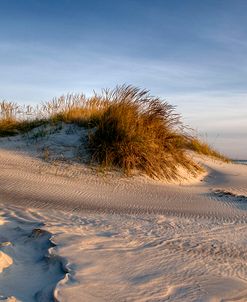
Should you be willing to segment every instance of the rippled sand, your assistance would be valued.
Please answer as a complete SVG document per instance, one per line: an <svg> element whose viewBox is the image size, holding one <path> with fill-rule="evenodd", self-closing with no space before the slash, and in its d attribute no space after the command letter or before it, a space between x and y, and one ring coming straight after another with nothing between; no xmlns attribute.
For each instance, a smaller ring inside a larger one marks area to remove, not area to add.
<svg viewBox="0 0 247 302"><path fill-rule="evenodd" d="M0 235L5 237L5 242L15 241L15 244L0 247L1 252L10 257L14 261L0 273L0 295L23 301L36 301L34 291L51 294L59 301L247 301L247 248L246 244L247 232L247 166L221 163L203 158L196 158L204 164L209 174L203 179L185 184L167 184L142 178L127 179L116 176L103 177L76 165L49 165L33 157L8 150L0 150L0 186L1 214ZM51 234L38 243L40 255L51 248L47 242L53 242L52 252L62 267L53 269L49 266L42 270L43 265L40 259L24 257L29 248L34 255L32 239L26 242L25 236L31 235L34 228L39 228ZM22 270L32 274L35 268L39 273L39 282L33 291L26 296L23 288L32 288L32 281L23 279L19 291L14 285L22 276L14 273ZM20 237L17 236L18 228L26 230ZM52 290L47 284L47 280L55 286Z"/></svg>

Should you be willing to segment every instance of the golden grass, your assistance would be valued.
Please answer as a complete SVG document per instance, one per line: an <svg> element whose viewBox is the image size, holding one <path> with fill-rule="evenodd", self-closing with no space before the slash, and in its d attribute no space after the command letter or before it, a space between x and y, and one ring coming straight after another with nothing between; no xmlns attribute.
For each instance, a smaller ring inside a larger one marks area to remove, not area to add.
<svg viewBox="0 0 247 302"><path fill-rule="evenodd" d="M87 99L83 94L68 94L68 95L53 99L52 101L44 103L40 106L33 107L31 106L20 106L15 103L4 101L0 102L0 136L10 136L30 131L34 128L46 123L55 124L59 122L70 123L74 123L86 127L94 127L98 122L105 109L108 105L106 101L96 95L93 97Z"/></svg>
<svg viewBox="0 0 247 302"><path fill-rule="evenodd" d="M7 136L11 136L27 132L45 123L47 123L46 119L42 119L41 117L38 117L38 115L34 108L30 106L24 106L22 107L12 102L2 101L0 104L0 137Z"/></svg>
<svg viewBox="0 0 247 302"><path fill-rule="evenodd" d="M29 121L20 121L12 119L5 120L0 120L0 137L11 136L12 136L28 132L35 128L44 124L48 122L45 120L38 119Z"/></svg>
<svg viewBox="0 0 247 302"><path fill-rule="evenodd" d="M94 132L90 137L90 147L92 151L93 159L97 161L105 167L112 167L116 166L123 169L124 173L129 174L134 170L139 170L144 172L151 177L159 178L174 179L178 178L179 174L178 168L182 167L196 174L201 169L187 157L183 148L178 148L178 141L181 135L181 124L179 116L175 114L173 106L149 95L148 91L139 89L131 86L120 86L113 90L108 92L103 96L110 104L102 116Z"/></svg>
<svg viewBox="0 0 247 302"><path fill-rule="evenodd" d="M189 137L185 144L185 148L196 152L197 153L212 157L226 162L230 162L230 160L224 155L219 152L213 148L207 143L202 141L195 137L191 137L190 139Z"/></svg>
<svg viewBox="0 0 247 302"><path fill-rule="evenodd" d="M163 100L151 96L147 90L141 90L135 87L123 85L111 90L103 90L100 95L96 94L88 99L82 94L70 94L56 98L37 107L25 106L20 106L14 103L4 101L0 103L0 136L6 136L24 133L44 124L72 123L92 129L89 133L88 146L91 153L91 159L105 168L119 167L125 173L129 175L135 170L141 171L154 178L175 179L179 177L179 171L181 167L194 174L202 169L186 156L186 150L189 149L202 154L215 157L227 161L225 157L213 149L207 144L185 134L180 118L174 111L174 107Z"/></svg>
<svg viewBox="0 0 247 302"><path fill-rule="evenodd" d="M93 127L97 124L108 105L106 101L96 95L88 99L84 95L70 94L72 95L63 96L59 98L51 100L52 102L45 103L42 108L42 112L47 112L49 119L53 122L61 121L67 123L75 123L81 126L88 127Z"/></svg>

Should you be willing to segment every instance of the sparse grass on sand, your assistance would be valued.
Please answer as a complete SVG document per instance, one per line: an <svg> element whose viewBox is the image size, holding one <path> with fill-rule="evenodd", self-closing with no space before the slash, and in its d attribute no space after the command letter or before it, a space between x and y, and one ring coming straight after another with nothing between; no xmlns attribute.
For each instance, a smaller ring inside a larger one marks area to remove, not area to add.
<svg viewBox="0 0 247 302"><path fill-rule="evenodd" d="M42 118L34 114L34 109L30 106L25 106L21 107L15 103L11 102L3 101L0 104L0 137L9 136L20 134L31 131L32 129L40 126L46 123L48 123L47 119ZM32 118L28 117L32 116Z"/></svg>
<svg viewBox="0 0 247 302"><path fill-rule="evenodd" d="M35 128L45 124L48 122L45 120L41 120L41 119L26 121L21 121L13 119L7 119L3 120L0 120L0 137L8 136L12 136L28 132Z"/></svg>
<svg viewBox="0 0 247 302"><path fill-rule="evenodd" d="M211 157L221 160L225 162L230 162L230 160L225 156L211 147L208 143L202 141L195 137L189 137L185 143L185 149L188 149L196 152L196 153L205 155Z"/></svg>
<svg viewBox="0 0 247 302"><path fill-rule="evenodd" d="M154 178L177 179L180 174L180 167L195 175L202 169L186 155L186 148L199 153L225 160L226 158L196 138L192 138L186 134L179 115L174 112L174 107L163 100L151 96L147 90L141 90L135 87L123 85L111 90L103 90L101 94L96 94L88 99L82 94L71 94L54 99L35 108L29 106L21 107L13 103L4 101L0 103L0 136L6 136L19 134L27 132L43 124L72 123L92 129L88 131L88 148L91 154L91 159L105 168L112 168L116 167L122 169L127 176L136 170L141 171Z"/></svg>

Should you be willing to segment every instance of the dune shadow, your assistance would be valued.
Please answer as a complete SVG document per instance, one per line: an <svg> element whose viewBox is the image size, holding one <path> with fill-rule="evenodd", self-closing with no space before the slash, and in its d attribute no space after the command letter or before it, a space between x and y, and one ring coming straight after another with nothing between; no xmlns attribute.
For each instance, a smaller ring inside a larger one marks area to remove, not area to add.
<svg viewBox="0 0 247 302"><path fill-rule="evenodd" d="M212 199L217 200L217 201L226 203L237 208L241 210L247 211L247 196L243 195L234 194L233 192L230 192L226 190L217 189L217 190L212 191L211 193L207 193L207 196Z"/></svg>
<svg viewBox="0 0 247 302"><path fill-rule="evenodd" d="M9 297L14 297L19 300L28 302L37 301L55 301L54 294L55 287L60 280L64 279L66 272L64 269L63 259L62 259L51 251L56 247L51 240L51 234L45 230L40 228L40 222L20 221L14 217L7 217L6 222L0 226L0 231L4 236L0 237L0 250L9 256L14 262L0 274L0 297L8 298Z"/></svg>

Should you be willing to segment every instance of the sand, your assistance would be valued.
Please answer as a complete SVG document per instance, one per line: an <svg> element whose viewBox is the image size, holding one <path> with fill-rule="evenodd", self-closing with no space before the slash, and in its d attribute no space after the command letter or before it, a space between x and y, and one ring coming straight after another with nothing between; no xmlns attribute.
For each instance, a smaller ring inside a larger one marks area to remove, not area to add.
<svg viewBox="0 0 247 302"><path fill-rule="evenodd" d="M66 147L61 139L58 147L53 149L53 160L58 150L67 150L62 157L73 160L69 163L60 161L44 162L41 152L42 141L29 145L21 138L5 139L1 141L0 159L0 299L7 301L98 301L247 301L247 250L246 246L247 230L247 165L228 164L190 154L194 159L204 165L207 173L196 178L186 177L179 183L174 184L151 180L143 176L125 178L116 173L103 174L75 161L77 143L75 132L69 134L67 130L66 135L74 136L74 140L68 138ZM46 144L52 144L59 136L64 138L65 133L58 132L46 139Z"/></svg>

